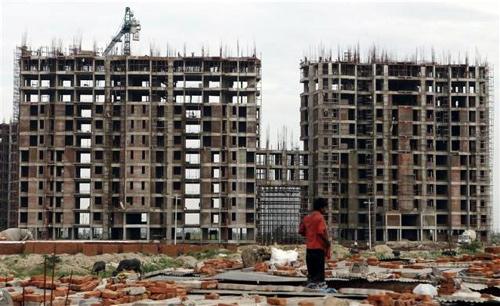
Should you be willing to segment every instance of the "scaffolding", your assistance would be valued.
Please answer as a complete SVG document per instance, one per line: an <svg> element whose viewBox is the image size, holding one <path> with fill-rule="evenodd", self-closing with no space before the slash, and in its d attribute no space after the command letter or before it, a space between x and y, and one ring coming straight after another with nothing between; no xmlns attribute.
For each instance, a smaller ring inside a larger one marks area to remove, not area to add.
<svg viewBox="0 0 500 306"><path fill-rule="evenodd" d="M298 229L301 218L302 196L301 191L301 187L291 186L260 186L258 190L259 206L257 212L258 219L257 221L258 231L257 242L267 245L275 243L284 244L294 244L301 243L303 239L298 233Z"/></svg>
<svg viewBox="0 0 500 306"><path fill-rule="evenodd" d="M21 56L25 48L26 47L17 47L14 52L13 87L13 112L11 121L9 127L9 170L8 170L10 178L8 185L8 194L7 221L8 227L17 227L18 223L18 216L19 200L18 196L19 192L19 181L18 176L19 168L18 137L19 133L18 129L20 97L20 66Z"/></svg>

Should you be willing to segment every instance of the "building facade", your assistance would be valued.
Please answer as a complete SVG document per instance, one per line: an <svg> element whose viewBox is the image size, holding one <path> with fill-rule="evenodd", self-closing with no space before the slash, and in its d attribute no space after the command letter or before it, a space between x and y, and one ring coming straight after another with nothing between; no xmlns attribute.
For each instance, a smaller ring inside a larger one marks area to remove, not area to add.
<svg viewBox="0 0 500 306"><path fill-rule="evenodd" d="M340 240L363 240L384 241L405 239L414 240L446 240L456 236L465 229L477 230L482 239L486 239L491 223L491 168L490 127L491 121L489 92L488 67L483 65L394 62L378 60L363 63L356 59L341 60L322 59L315 61L304 60L301 64L301 137L305 150L309 152L309 196L329 198L328 219L332 234Z"/></svg>
<svg viewBox="0 0 500 306"><path fill-rule="evenodd" d="M488 66L482 65L376 61L361 63L359 59L303 61L301 65L300 127L304 150L260 148L261 61L254 56L247 57L169 56L102 56L95 52L74 49L70 54L20 48L15 83L16 125L11 125L7 155L2 153L0 164L10 157L10 168L0 169L2 176L11 175L7 184L8 218L3 223L30 229L37 239L75 239L164 240L182 243L292 243L301 241L296 232L300 218L310 207L315 196L328 198L327 219L332 236L339 240L444 240L455 237L466 229L474 229L486 240L491 223L490 83Z"/></svg>
<svg viewBox="0 0 500 306"><path fill-rule="evenodd" d="M10 124L5 123L1 123L0 126L0 231L4 229L8 228L9 194L10 172L9 164L10 162L10 131L11 127Z"/></svg>
<svg viewBox="0 0 500 306"><path fill-rule="evenodd" d="M94 52L75 50L72 54L48 53L23 49L20 57L19 148L19 227L30 228L38 239L163 239L187 243L224 242L252 242L256 235L256 198L255 157L259 145L260 79L260 60L255 57L198 57L100 56Z"/></svg>

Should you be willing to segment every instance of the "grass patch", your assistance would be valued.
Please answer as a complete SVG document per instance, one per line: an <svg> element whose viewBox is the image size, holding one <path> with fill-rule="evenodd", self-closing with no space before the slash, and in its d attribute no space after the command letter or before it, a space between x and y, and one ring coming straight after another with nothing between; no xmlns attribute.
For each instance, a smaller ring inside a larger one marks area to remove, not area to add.
<svg viewBox="0 0 500 306"><path fill-rule="evenodd" d="M188 252L187 255L195 258L199 260L211 259L216 257L220 254L228 255L232 253L228 250L224 249L208 249L198 252Z"/></svg>
<svg viewBox="0 0 500 306"><path fill-rule="evenodd" d="M149 263L146 263L142 265L142 269L144 273L152 272L165 269L168 268L174 268L181 267L182 263L181 262L169 257L165 256L166 257L161 257L158 259Z"/></svg>

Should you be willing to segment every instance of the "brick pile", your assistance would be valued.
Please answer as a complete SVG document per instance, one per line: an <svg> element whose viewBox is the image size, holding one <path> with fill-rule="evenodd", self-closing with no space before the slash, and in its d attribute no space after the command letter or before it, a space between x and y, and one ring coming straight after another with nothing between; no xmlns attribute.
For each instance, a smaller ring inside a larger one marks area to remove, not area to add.
<svg viewBox="0 0 500 306"><path fill-rule="evenodd" d="M40 303L44 301L43 288L47 288L45 295L45 302L50 303L52 293L54 306L64 306L64 302L67 294L71 302L71 296L77 292L81 292L84 299L90 299L94 298L97 301L91 305L96 306L103 306L130 303L146 299L157 300L164 300L177 297L185 300L188 292L185 287L175 283L174 281L162 281L140 280L124 283L125 282L109 283L103 288L97 289L100 280L91 276L75 276L70 279L69 277L63 277L53 283L48 279L44 281L43 276L34 276L29 279L21 282L24 290L24 302L35 302ZM16 306L20 306L23 302L23 293L11 288L9 289ZM216 280L201 281L201 289L217 289L218 283Z"/></svg>
<svg viewBox="0 0 500 306"><path fill-rule="evenodd" d="M257 272L263 272L267 273L269 271L269 267L267 263L263 262L259 262L254 265L254 271Z"/></svg>
<svg viewBox="0 0 500 306"><path fill-rule="evenodd" d="M486 247L485 249L485 253L496 254L496 255L500 255L500 246L489 246L491 247Z"/></svg>
<svg viewBox="0 0 500 306"><path fill-rule="evenodd" d="M490 261L475 261L471 263L469 267L466 271L468 275L472 276L490 278L495 278L500 276L500 259L494 259Z"/></svg>
<svg viewBox="0 0 500 306"><path fill-rule="evenodd" d="M243 268L243 264L235 260L225 259L210 259L204 261L201 266L196 268L195 271L196 273L212 276L218 273L224 272L226 270Z"/></svg>
<svg viewBox="0 0 500 306"><path fill-rule="evenodd" d="M417 295L410 293L387 293L383 294L377 294L369 295L367 299L362 303L369 304L375 306L439 306L439 303L433 300L431 296L425 295Z"/></svg>
<svg viewBox="0 0 500 306"><path fill-rule="evenodd" d="M457 276L457 272L445 271L442 274L442 276L438 290L438 294L441 296L442 295L451 295L457 291L457 290L454 278Z"/></svg>
<svg viewBox="0 0 500 306"><path fill-rule="evenodd" d="M275 265L276 270L273 270L273 275L289 277L290 276L296 276L298 275L298 271L295 267L287 265Z"/></svg>

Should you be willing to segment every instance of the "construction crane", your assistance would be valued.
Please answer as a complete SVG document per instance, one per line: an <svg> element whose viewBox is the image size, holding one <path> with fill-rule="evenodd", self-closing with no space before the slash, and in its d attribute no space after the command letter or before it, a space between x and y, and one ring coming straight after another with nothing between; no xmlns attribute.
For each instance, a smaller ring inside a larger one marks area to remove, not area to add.
<svg viewBox="0 0 500 306"><path fill-rule="evenodd" d="M122 37L124 37L123 46L123 55L130 55L131 52L130 47L130 38L131 34L134 41L139 41L139 31L142 29L138 20L134 18L134 14L129 7L126 7L124 21L119 31L113 38L107 47L104 52L104 56L110 55L116 43L122 42Z"/></svg>

